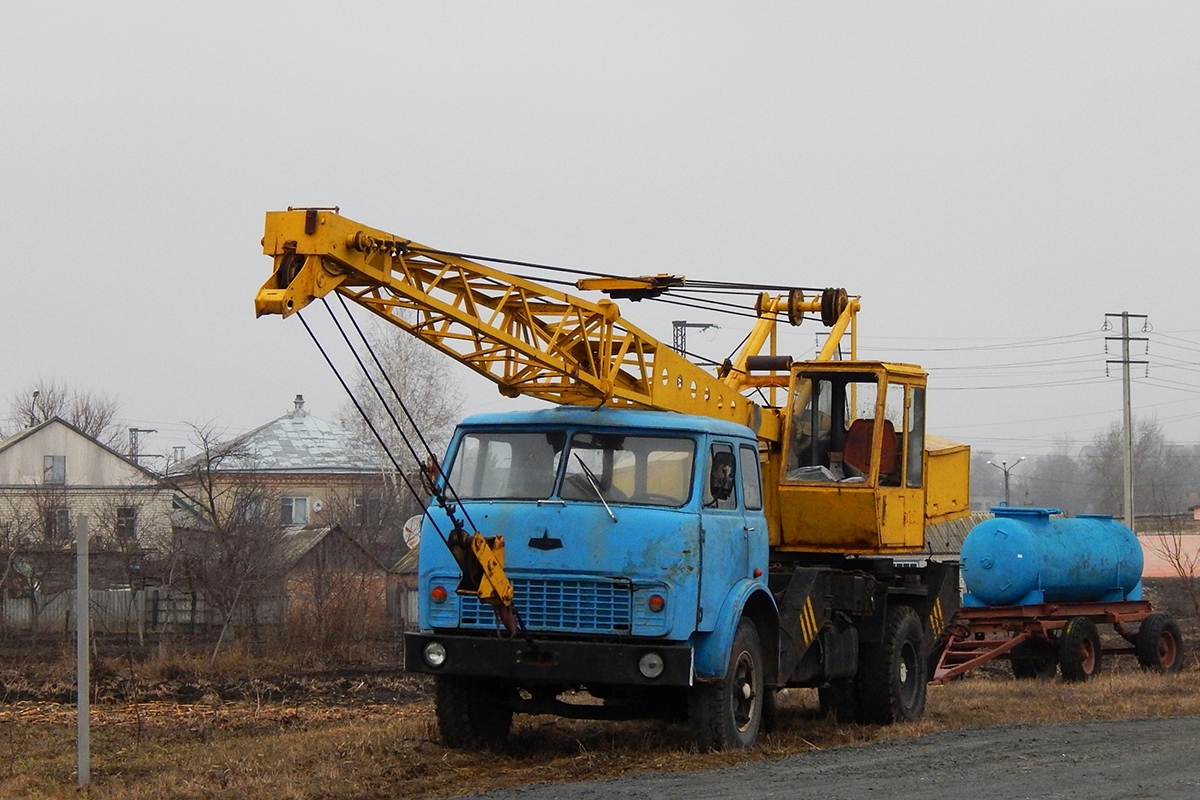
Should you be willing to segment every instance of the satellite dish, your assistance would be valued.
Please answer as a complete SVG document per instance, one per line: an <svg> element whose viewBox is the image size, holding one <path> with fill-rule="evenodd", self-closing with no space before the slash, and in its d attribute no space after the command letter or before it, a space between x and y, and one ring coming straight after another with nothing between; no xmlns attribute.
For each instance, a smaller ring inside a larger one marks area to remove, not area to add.
<svg viewBox="0 0 1200 800"><path fill-rule="evenodd" d="M314 512L319 512L323 510L324 506L323 501L319 499L315 499L312 503L312 508Z"/></svg>
<svg viewBox="0 0 1200 800"><path fill-rule="evenodd" d="M410 549L414 549L420 544L421 528L424 516L419 514L409 518L404 524L402 532L403 540Z"/></svg>

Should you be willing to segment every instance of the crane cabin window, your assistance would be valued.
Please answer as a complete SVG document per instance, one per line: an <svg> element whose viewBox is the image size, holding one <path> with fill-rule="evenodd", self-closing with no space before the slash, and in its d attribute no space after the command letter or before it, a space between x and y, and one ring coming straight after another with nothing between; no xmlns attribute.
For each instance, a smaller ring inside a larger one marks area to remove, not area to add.
<svg viewBox="0 0 1200 800"><path fill-rule="evenodd" d="M852 484L869 482L878 455L872 453L875 418L882 413L877 404L881 395L878 377L870 372L840 374L801 375L797 377L788 419L785 480L789 482L834 482Z"/></svg>
<svg viewBox="0 0 1200 800"><path fill-rule="evenodd" d="M458 497L466 499L548 499L552 493L566 436L564 432L487 431L466 433L460 440L449 475L450 483Z"/></svg>
<svg viewBox="0 0 1200 800"><path fill-rule="evenodd" d="M614 503L674 507L683 506L689 500L691 491L695 444L690 438L586 432L573 434L570 444L570 450L559 495L564 500Z"/></svg>

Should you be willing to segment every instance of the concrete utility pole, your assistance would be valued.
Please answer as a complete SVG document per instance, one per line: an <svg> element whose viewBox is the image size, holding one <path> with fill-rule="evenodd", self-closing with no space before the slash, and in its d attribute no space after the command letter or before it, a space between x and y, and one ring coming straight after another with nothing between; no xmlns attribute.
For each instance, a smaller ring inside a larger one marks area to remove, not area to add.
<svg viewBox="0 0 1200 800"><path fill-rule="evenodd" d="M82 787L90 784L90 675L89 550L88 546L89 520L85 515L77 521L76 563L77 703L77 785Z"/></svg>
<svg viewBox="0 0 1200 800"><path fill-rule="evenodd" d="M1010 474L1026 457L1022 456L1010 467L1007 461L1002 461L998 464L989 460L987 464L1002 470L1004 475L1004 484L1005 506L1010 505Z"/></svg>
<svg viewBox="0 0 1200 800"><path fill-rule="evenodd" d="M676 320L672 322L673 330L673 349L681 355L686 355L686 332L689 327L698 330L716 329L720 326L712 323L694 323L683 320Z"/></svg>
<svg viewBox="0 0 1200 800"><path fill-rule="evenodd" d="M1147 337L1130 337L1129 318L1143 319L1143 332L1147 331L1147 316L1122 312L1107 314L1103 330L1111 330L1112 326L1110 318L1121 317L1121 336L1106 336L1106 341L1122 341L1122 359L1108 359L1107 364L1121 364L1123 377L1123 440L1124 462L1124 522L1127 527L1134 531L1134 515L1133 436L1131 402L1131 364L1148 364L1148 360L1130 360L1130 341L1148 341Z"/></svg>

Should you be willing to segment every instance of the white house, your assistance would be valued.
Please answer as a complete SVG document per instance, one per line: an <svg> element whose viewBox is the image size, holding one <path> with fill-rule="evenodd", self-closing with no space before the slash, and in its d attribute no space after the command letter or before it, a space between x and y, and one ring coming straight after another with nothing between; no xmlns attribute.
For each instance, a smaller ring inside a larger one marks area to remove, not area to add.
<svg viewBox="0 0 1200 800"><path fill-rule="evenodd" d="M54 418L0 442L0 546L9 551L15 546L53 546L70 542L74 525L80 517L88 516L91 535L102 546L153 548L166 542L170 525L171 491L153 474L62 419Z"/></svg>

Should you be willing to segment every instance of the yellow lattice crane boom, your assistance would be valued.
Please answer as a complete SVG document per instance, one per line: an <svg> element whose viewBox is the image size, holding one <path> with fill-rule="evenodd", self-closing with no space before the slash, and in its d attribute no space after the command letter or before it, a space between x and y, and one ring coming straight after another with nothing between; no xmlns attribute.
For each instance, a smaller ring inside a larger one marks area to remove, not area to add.
<svg viewBox="0 0 1200 800"><path fill-rule="evenodd" d="M773 337L778 320L797 325L805 313L820 315L834 328L826 347L830 353L852 322L859 301L840 292L806 299L798 292L776 297L763 294L758 303L759 319L737 358L727 364L721 376L711 374L623 318L617 305L609 299L589 300L360 224L327 209L301 209L267 213L263 248L274 260L274 273L255 298L257 314L291 315L316 299L335 291L409 332L495 382L506 396L528 395L561 404L628 406L705 415L748 424L770 441L780 438L779 417L740 395L742 388L770 384L786 386L787 376L755 377L747 365ZM662 275L643 278L604 278L579 281L580 288L605 291L619 297L654 294L686 282L680 277Z"/></svg>

